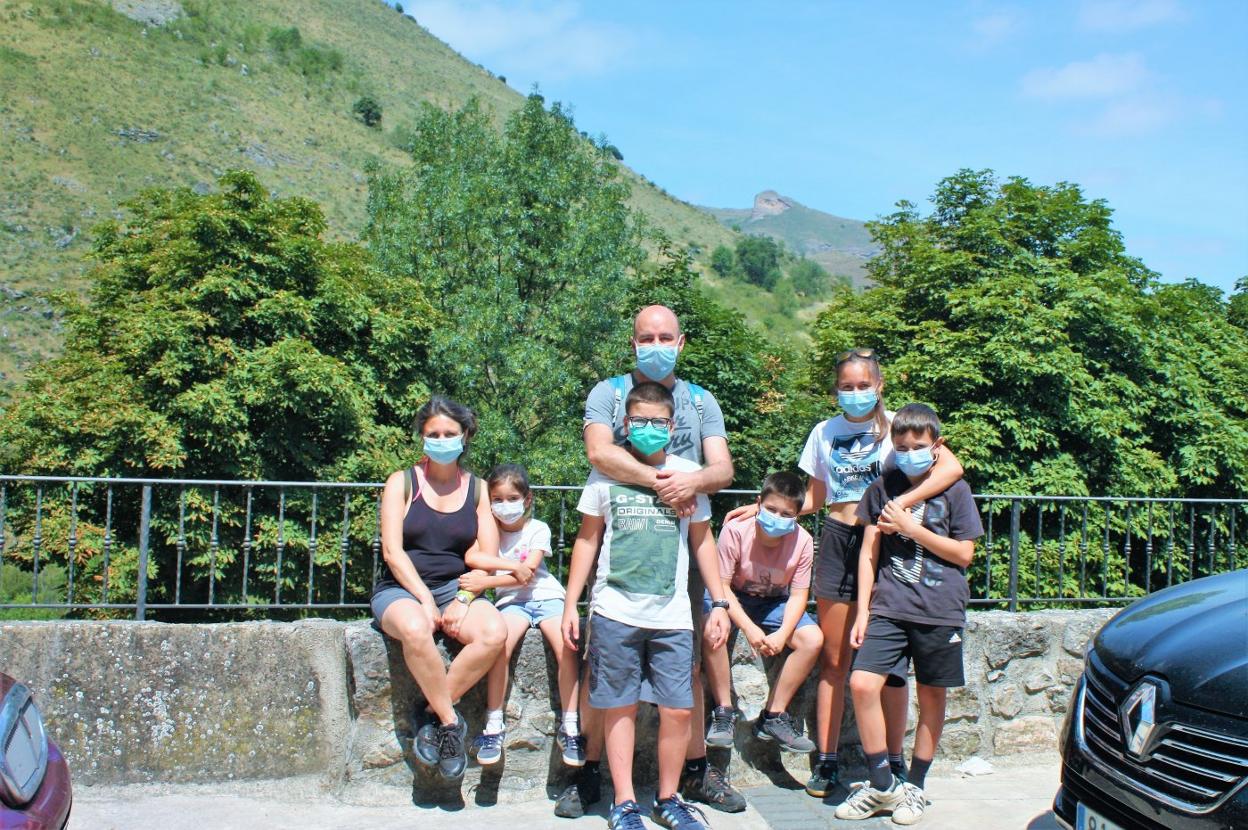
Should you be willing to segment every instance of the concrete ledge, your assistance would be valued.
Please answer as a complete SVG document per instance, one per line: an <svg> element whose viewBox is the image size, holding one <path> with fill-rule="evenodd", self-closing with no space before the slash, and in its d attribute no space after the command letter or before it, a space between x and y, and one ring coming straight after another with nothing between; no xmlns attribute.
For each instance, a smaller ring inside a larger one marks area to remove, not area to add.
<svg viewBox="0 0 1248 830"><path fill-rule="evenodd" d="M540 799L559 790L570 779L555 747L558 701L555 664L538 633L532 631L516 654L507 712L508 737L504 765L484 770L471 763L462 786L449 785L413 760L411 716L420 698L397 646L365 623L310 622L195 625L123 622L0 623L0 669L32 686L52 733L69 760L76 783L210 782L315 775L330 789L387 788L416 803L445 803L468 799L479 804ZM973 613L965 635L966 687L950 694L942 753L949 760L977 754L986 757L1052 750L1088 639L1113 612ZM742 712L735 751L712 750L711 759L727 767L738 786L803 781L809 769L806 757L785 756L750 737L751 723L766 695L767 669L739 642L733 657L734 686ZM656 716L644 710L639 723L636 773L640 786L652 781ZM474 736L483 723L483 691L479 686L460 704ZM814 677L801 690L793 710L813 731ZM856 758L856 732L849 712L842 733L842 749L850 762Z"/></svg>

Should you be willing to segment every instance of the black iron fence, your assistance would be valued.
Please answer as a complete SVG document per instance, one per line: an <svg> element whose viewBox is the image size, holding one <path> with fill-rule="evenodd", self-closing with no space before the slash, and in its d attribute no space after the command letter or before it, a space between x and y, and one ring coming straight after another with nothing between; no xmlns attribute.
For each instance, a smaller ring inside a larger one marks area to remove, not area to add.
<svg viewBox="0 0 1248 830"><path fill-rule="evenodd" d="M352 483L0 476L0 618L115 617L178 619L361 615L381 562L379 511L381 483ZM1248 499L1191 499L1001 495L976 495L986 531L969 572L973 606L1010 609L1120 604L1168 585L1248 565L1248 549L1242 537L1248 520ZM579 521L576 507L580 486L536 486L535 514L550 525L554 550L548 567L562 580ZM729 489L712 498L717 517L754 497L756 491ZM803 520L818 540L821 516Z"/></svg>

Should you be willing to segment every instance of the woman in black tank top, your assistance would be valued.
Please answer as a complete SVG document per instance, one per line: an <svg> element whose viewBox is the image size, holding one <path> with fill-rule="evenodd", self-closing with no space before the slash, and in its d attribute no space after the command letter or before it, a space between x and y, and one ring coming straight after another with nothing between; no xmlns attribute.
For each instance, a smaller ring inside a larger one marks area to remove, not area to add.
<svg viewBox="0 0 1248 830"><path fill-rule="evenodd" d="M472 594L458 589L458 577L472 568L490 570L516 567L498 556L498 534L484 486L460 465L460 456L476 429L476 417L469 408L436 396L418 412L415 425L424 442L425 458L415 467L393 473L386 482L381 501L381 540L385 566L374 588L371 603L375 621L386 634L401 642L405 663L427 701L426 723L418 730L415 751L418 761L438 768L446 778L459 778L467 762L463 744L467 726L453 706L490 668L502 648L506 630L499 613L489 601L476 602ZM465 645L447 669L433 639L438 630Z"/></svg>

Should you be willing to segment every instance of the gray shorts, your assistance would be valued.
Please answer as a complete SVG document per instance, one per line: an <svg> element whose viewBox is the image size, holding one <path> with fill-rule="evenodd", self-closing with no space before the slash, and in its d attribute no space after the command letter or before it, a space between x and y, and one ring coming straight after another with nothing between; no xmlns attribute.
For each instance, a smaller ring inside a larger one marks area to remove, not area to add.
<svg viewBox="0 0 1248 830"><path fill-rule="evenodd" d="M689 710L693 707L692 680L693 664L693 631L682 629L649 629L636 627L594 614L589 623L592 632L588 646L589 704L598 710L635 705L640 700L643 679L649 683L656 705Z"/></svg>
<svg viewBox="0 0 1248 830"><path fill-rule="evenodd" d="M405 599L409 599L419 603L420 599L400 586L388 586L375 591L370 600L370 605L376 627L380 628L382 618L385 612L394 602ZM454 600L459 588L458 580L452 580L440 585L428 585L440 614Z"/></svg>

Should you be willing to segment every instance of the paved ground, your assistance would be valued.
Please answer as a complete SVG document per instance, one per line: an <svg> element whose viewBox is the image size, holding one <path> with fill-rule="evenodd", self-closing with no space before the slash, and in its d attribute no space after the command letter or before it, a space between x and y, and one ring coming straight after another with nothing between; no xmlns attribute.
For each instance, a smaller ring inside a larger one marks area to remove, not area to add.
<svg viewBox="0 0 1248 830"><path fill-rule="evenodd" d="M553 818L550 802L506 804L485 808L471 806L460 810L414 806L395 798L394 789L352 793L353 804L325 795L312 780L297 779L292 781L203 786L78 787L75 794L76 801L69 830L215 830L219 828L263 828L267 830L325 830L348 827L358 830L389 830L415 826L425 830L475 830L480 827L521 826L525 830L570 830L605 827L603 804L595 814L576 821ZM920 826L929 830L1053 830L1058 827L1048 810L1057 785L1057 756L1041 764L997 765L996 773L966 779L948 770L928 778L928 792L932 803ZM752 807L744 814L730 815L709 811L714 830L815 830L845 827L870 828L895 827L886 818L844 823L832 818L832 809L799 791L772 785L745 791Z"/></svg>

